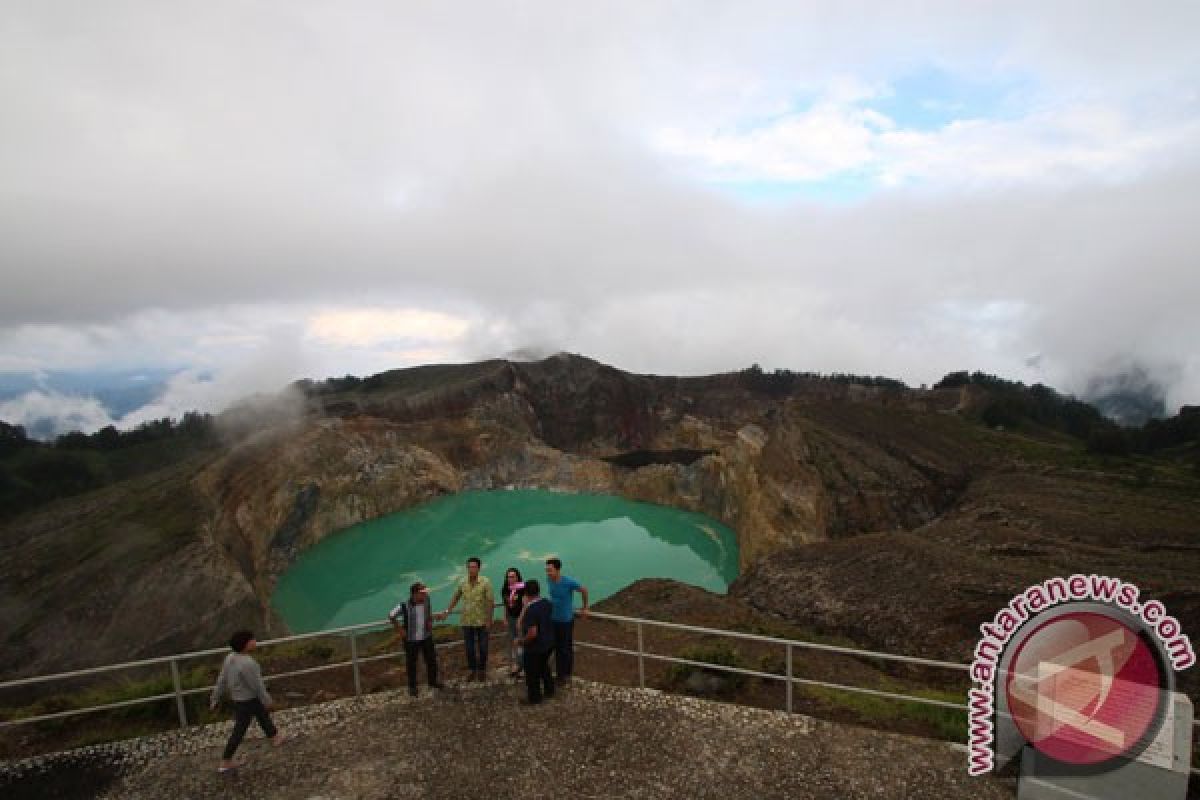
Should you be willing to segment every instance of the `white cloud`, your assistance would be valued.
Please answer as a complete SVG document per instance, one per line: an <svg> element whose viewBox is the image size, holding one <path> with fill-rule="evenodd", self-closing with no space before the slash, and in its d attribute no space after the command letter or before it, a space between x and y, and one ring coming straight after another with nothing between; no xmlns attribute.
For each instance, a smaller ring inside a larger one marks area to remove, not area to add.
<svg viewBox="0 0 1200 800"><path fill-rule="evenodd" d="M218 371L184 370L169 378L162 394L152 402L123 416L117 423L119 428L128 429L148 421L164 418L178 419L189 411L215 413L225 409L246 398L256 394L277 395L289 383L297 378L294 365L297 361L293 346L287 342L280 342L259 351L246 361L232 362Z"/></svg>
<svg viewBox="0 0 1200 800"><path fill-rule="evenodd" d="M1039 113L1017 120L957 120L932 133L898 130L881 133L876 144L878 173L886 184L895 186L914 181L927 185L948 186L994 187L1019 182L1066 184L1082 181L1128 182L1179 160L1194 160L1200 150L1200 119L1135 122L1116 109L1097 107L1074 107Z"/></svg>
<svg viewBox="0 0 1200 800"><path fill-rule="evenodd" d="M956 119L933 131L899 127L884 114L854 102L824 99L803 111L783 115L765 124L745 131L699 133L670 129L661 132L655 142L665 153L692 161L698 174L708 180L784 182L815 182L843 179L853 180L865 191L878 186L896 187L916 183L926 188L995 187L1018 182L1065 184L1078 181L1128 181L1180 159L1194 160L1200 153L1200 107L1192 118L1134 120L1120 109L1101 106L1072 106L1039 111L1014 120L977 118Z"/></svg>
<svg viewBox="0 0 1200 800"><path fill-rule="evenodd" d="M716 179L784 181L820 181L873 166L877 160L875 143L880 133L893 127L891 121L877 112L829 103L821 103L801 113L788 115L766 126L743 133L696 135L673 129L664 130L657 138L657 145L669 154L698 160L709 175Z"/></svg>
<svg viewBox="0 0 1200 800"><path fill-rule="evenodd" d="M0 419L12 424L23 426L30 435L47 434L52 436L75 430L80 430L91 433L115 422L99 401L91 397L68 395L50 391L35 390L0 403Z"/></svg>
<svg viewBox="0 0 1200 800"><path fill-rule="evenodd" d="M413 308L394 309L366 308L362 309L341 309L320 311L307 321L307 335L314 339L339 346L371 347L402 340L422 342L455 343L464 337L470 326L470 321L444 313Z"/></svg>
<svg viewBox="0 0 1200 800"><path fill-rule="evenodd" d="M268 383L502 354L517 348L578 350L628 368L687 373L759 363L803 369L872 371L923 382L944 366L1022 375L1028 352L1043 353L1040 376L1068 382L1119 353L1180 366L1180 386L1198 386L1189 344L1198 340L1195 199L1200 169L1198 3L1010 3L984 14L970 4L717 4L682 16L674 4L615 2L595 10L553 3L477 6L469 16L443 5L285 3L62 3L48 0L8 9L0 29L0 270L0 370L160 365L194 370L160 406L224 402L235 385L262 391ZM927 69L975 83L1020 86L997 117L970 107L941 127L922 129L890 110L888 92L908 74ZM836 181L846 178L893 187L838 209L803 200L749 208L712 180ZM993 324L945 312L1019 303L1024 312ZM195 375L232 373L268 353L272 367L207 387Z"/></svg>

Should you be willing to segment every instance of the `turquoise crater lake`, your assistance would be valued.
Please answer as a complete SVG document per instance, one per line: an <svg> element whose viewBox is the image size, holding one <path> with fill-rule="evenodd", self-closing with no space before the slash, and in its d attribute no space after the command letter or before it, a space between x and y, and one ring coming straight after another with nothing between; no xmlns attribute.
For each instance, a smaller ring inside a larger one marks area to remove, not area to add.
<svg viewBox="0 0 1200 800"><path fill-rule="evenodd" d="M555 555L564 561L564 571L588 587L593 603L642 578L669 578L723 594L739 571L737 541L731 529L701 514L602 495L578 495L536 490L470 492L449 496L410 510L366 522L330 536L308 550L279 579L271 603L292 630L298 633L381 620L407 593L408 586L418 578L431 588L435 610L447 606L456 581L465 575L465 559L474 555L483 559L483 573L498 587L507 567L516 566L524 577L545 581L544 560Z"/></svg>

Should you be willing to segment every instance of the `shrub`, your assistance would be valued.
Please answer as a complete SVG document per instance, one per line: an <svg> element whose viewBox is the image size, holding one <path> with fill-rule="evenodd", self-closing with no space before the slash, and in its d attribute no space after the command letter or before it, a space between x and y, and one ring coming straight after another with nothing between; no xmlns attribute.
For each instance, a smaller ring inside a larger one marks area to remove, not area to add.
<svg viewBox="0 0 1200 800"><path fill-rule="evenodd" d="M692 646L679 653L680 658L726 667L746 668L746 664L737 649L728 644L722 642L713 644ZM687 664L672 664L668 672L668 679L670 683L677 685L686 681L697 668ZM747 676L722 670L699 669L703 672L721 677L731 689L739 689L745 685Z"/></svg>
<svg viewBox="0 0 1200 800"><path fill-rule="evenodd" d="M305 644L301 651L303 655L321 661L328 661L333 655L335 651L334 647L326 643L316 642Z"/></svg>

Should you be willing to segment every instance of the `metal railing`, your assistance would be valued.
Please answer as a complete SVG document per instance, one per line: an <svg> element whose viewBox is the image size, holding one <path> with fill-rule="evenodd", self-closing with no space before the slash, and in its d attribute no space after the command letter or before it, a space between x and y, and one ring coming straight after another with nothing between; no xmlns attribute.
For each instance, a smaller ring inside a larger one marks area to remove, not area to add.
<svg viewBox="0 0 1200 800"><path fill-rule="evenodd" d="M184 699L189 696L213 692L214 685L187 689L183 688L179 666L181 662L228 653L228 647L188 652L65 672L0 682L0 691L51 682L164 665L169 666L173 687L173 692L9 720L0 720L0 729L25 724L87 714L168 700L174 697L180 728L186 728L189 724ZM260 648L331 636L347 636L349 641L350 659L317 666L266 675L263 680L267 683L283 679L349 667L352 671L356 697L362 695L361 665L403 655L402 649L369 656L360 655L358 651L358 638L365 633L383 631L390 628L390 622L383 620L267 640L257 643ZM442 649L458 646L461 642L444 642L434 646Z"/></svg>
<svg viewBox="0 0 1200 800"><path fill-rule="evenodd" d="M587 617L631 624L636 627L637 650L632 650L576 640L575 646L637 657L639 688L646 688L645 659L785 682L786 687L785 708L788 713L793 713L793 685L798 684L816 686L835 690L952 709L968 713L970 707L965 703L955 703L924 697L811 679L796 677L793 670L793 652L798 648L887 661L969 672L971 666L966 664L775 637L589 611ZM663 655L647 651L644 640L644 626L783 646L785 650L785 674L774 673ZM1192 750L1200 746L1200 737L1193 737ZM1200 719L1193 719L1192 727L1200 732ZM1189 766L1191 775L1200 775L1200 769Z"/></svg>
<svg viewBox="0 0 1200 800"><path fill-rule="evenodd" d="M646 660L663 662L781 682L785 683L785 709L789 714L794 712L794 685L806 685L968 712L968 704L800 677L794 675L794 651L800 649L965 672L971 668L966 664L862 649L598 612L589 610L587 618L634 625L636 633L636 650L575 639L575 646L637 658L639 688L646 688ZM213 686L184 689L179 668L181 662L228 653L228 647L210 649L0 682L0 691L64 680L163 665L170 668L173 692L40 715L0 721L0 730L14 726L174 699L181 729L189 726L185 701L188 696L211 693ZM643 630L647 627L781 646L785 650L784 674L756 670L666 655L648 651ZM267 682L349 667L352 671L355 697L362 694L361 666L366 664L403 655L402 650L367 656L359 655L358 640L363 634L390 629L390 621L383 620L267 640L259 643L262 648L329 636L348 636L350 656L348 660L264 676ZM437 643L439 649L461 646L461 641ZM1193 720L1193 726L1200 731L1200 720ZM1200 769L1191 767L1192 775L1200 775ZM1195 737L1193 747L1200 743L1200 737Z"/></svg>
<svg viewBox="0 0 1200 800"><path fill-rule="evenodd" d="M785 708L788 713L793 713L793 687L797 684L818 686L831 689L966 711L968 705L927 698L798 677L794 676L793 659L794 649L805 649L961 671L969 671L969 665L958 663L775 637L589 611L588 617L636 625L637 650L631 650L577 640L575 644L581 647L634 656L638 659L639 687L646 688L645 673L646 659L784 682L786 689ZM649 652L644 644L644 630L646 626L782 646L785 650L785 673L780 674L681 658Z"/></svg>

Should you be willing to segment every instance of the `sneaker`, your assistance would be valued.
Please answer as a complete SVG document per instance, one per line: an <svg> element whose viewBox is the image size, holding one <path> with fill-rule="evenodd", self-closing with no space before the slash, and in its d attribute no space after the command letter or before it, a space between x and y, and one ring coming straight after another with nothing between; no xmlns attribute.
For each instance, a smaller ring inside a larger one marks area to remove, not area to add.
<svg viewBox="0 0 1200 800"><path fill-rule="evenodd" d="M531 700L523 697L518 700L518 704L524 706L531 706L540 704L542 701L538 700L538 701Z"/></svg>

